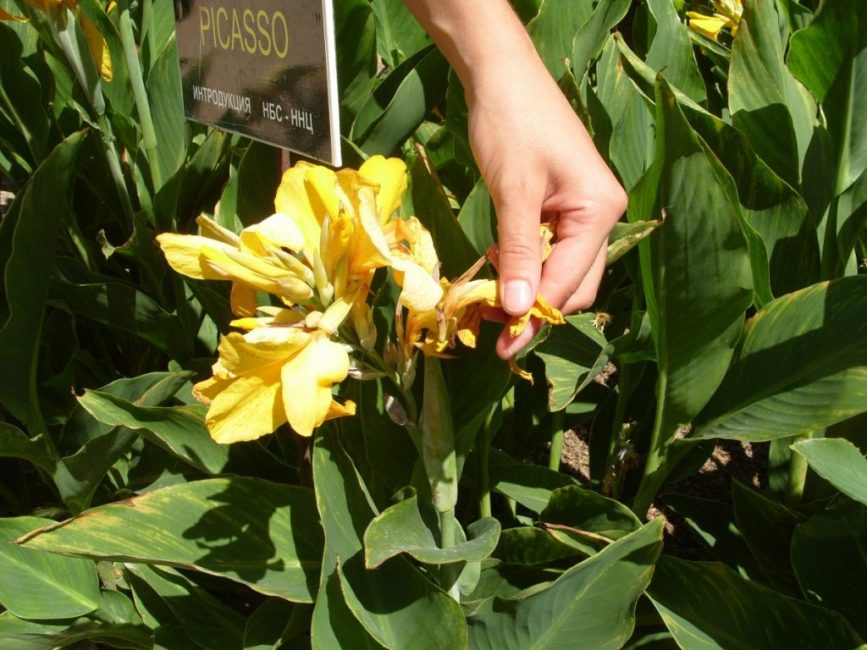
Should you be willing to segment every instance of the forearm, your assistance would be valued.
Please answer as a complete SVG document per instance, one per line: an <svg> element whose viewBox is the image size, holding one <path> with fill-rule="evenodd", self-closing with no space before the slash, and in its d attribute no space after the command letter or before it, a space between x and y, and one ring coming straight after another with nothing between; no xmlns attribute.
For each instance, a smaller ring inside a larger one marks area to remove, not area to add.
<svg viewBox="0 0 867 650"><path fill-rule="evenodd" d="M524 27L506 0L404 0L405 4L428 32L455 70L468 94L468 101L472 102L475 95L491 87L506 83L517 66L526 72L547 74Z"/></svg>

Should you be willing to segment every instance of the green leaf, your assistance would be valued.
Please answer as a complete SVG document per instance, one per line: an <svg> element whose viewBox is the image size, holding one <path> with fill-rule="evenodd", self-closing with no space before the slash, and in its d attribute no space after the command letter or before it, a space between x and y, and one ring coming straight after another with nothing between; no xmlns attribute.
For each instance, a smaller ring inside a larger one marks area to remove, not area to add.
<svg viewBox="0 0 867 650"><path fill-rule="evenodd" d="M809 521L796 526L792 542L791 555L794 570L801 588L809 601L835 610L843 614L862 638L867 637L867 618L863 615L867 608L867 592L862 588L867 582L867 510L861 505L855 507L841 508L811 517Z"/></svg>
<svg viewBox="0 0 867 650"><path fill-rule="evenodd" d="M511 649L530 650L538 648L586 648L596 650L620 648L632 634L636 602L649 582L654 565L662 547L663 520L657 519L607 547L592 557L569 569L549 587L510 598L494 598L484 603L468 620L470 628L470 648L504 650Z"/></svg>
<svg viewBox="0 0 867 650"><path fill-rule="evenodd" d="M35 529L56 523L49 519L33 517L0 518L0 573L4 577L0 582L0 604L18 617L33 619L58 619L78 617L95 610L99 603L99 582L95 565L90 560L60 557L42 551L21 547L11 543L15 539Z"/></svg>
<svg viewBox="0 0 867 650"><path fill-rule="evenodd" d="M411 191L417 217L430 232L442 265L441 276L454 279L476 262L478 256L454 215L439 179L422 152L410 166Z"/></svg>
<svg viewBox="0 0 867 650"><path fill-rule="evenodd" d="M315 510L312 491L304 488L279 484L259 479L237 477L197 481L163 488L120 502L92 508L81 515L28 536L25 547L90 558L169 565L224 577L249 586L256 591L296 602L312 602L318 575L322 543L322 533Z"/></svg>
<svg viewBox="0 0 867 650"><path fill-rule="evenodd" d="M790 558L790 548L793 531L798 521L798 517L786 507L765 497L735 480L732 486L735 519L746 543L771 585L779 591L795 595L800 594L792 569Z"/></svg>
<svg viewBox="0 0 867 650"><path fill-rule="evenodd" d="M46 434L39 434L33 437L29 438L17 428L7 423L0 423L0 457L8 457L26 460L50 474L54 471L56 460L56 453L50 441Z"/></svg>
<svg viewBox="0 0 867 650"><path fill-rule="evenodd" d="M490 462L491 488L512 499L535 513L541 513L546 507L554 490L568 486L577 486L577 481L570 476L540 466L521 463L496 450L491 450Z"/></svg>
<svg viewBox="0 0 867 650"><path fill-rule="evenodd" d="M549 386L548 397L548 407L551 412L562 410L575 399L576 395L589 385L607 364L610 352L610 348L604 336L594 324L594 314L584 313L566 317L567 325L550 328L547 338L536 346L533 350L545 363L545 375Z"/></svg>
<svg viewBox="0 0 867 650"><path fill-rule="evenodd" d="M158 54L146 81L146 85L157 141L157 159L162 179L167 180L177 171L182 164L186 155L189 140L188 129L184 115L179 64L175 38L173 36Z"/></svg>
<svg viewBox="0 0 867 650"><path fill-rule="evenodd" d="M581 550L558 540L549 530L533 527L518 527L503 530L493 556L505 563L511 564L532 565L544 564L581 554Z"/></svg>
<svg viewBox="0 0 867 650"><path fill-rule="evenodd" d="M641 523L631 510L619 502L578 486L567 486L553 491L549 502L540 515L541 524L558 540L581 550L587 554L592 554L605 544L618 539L638 529Z"/></svg>
<svg viewBox="0 0 867 650"><path fill-rule="evenodd" d="M603 2L597 2L592 14L575 34L572 45L571 64L577 82L581 82L591 61L598 56L610 35L610 31L623 19L629 9L631 4L630 0L610 0Z"/></svg>
<svg viewBox="0 0 867 650"><path fill-rule="evenodd" d="M119 591L104 591L99 594L99 608L90 614L70 621L35 621L16 618L9 612L0 613L0 646L5 642L16 650L50 650L86 642L101 643L112 647L136 650L151 650L154 646L152 634L143 624L131 601Z"/></svg>
<svg viewBox="0 0 867 650"><path fill-rule="evenodd" d="M649 0L648 7L656 23L656 31L646 58L647 65L663 74L666 80L696 102L703 102L707 95L704 82L698 69L688 29L680 19L674 4L669 0Z"/></svg>
<svg viewBox="0 0 867 650"><path fill-rule="evenodd" d="M12 252L4 271L6 300L11 314L0 332L0 367L4 368L0 380L0 401L11 414L26 424L33 434L45 432L39 403L36 371L44 309L48 291L49 277L54 264L54 243L62 215L69 210L69 203L76 166L75 162L84 134L76 132L58 146L44 162L30 180L24 192L20 213L13 236Z"/></svg>
<svg viewBox="0 0 867 650"><path fill-rule="evenodd" d="M618 222L614 227L609 237L606 266L610 266L635 247L655 230L663 224L662 218L657 220L638 221L631 223Z"/></svg>
<svg viewBox="0 0 867 650"><path fill-rule="evenodd" d="M309 605L300 605L287 602L279 599L271 598L262 603L247 619L243 642L243 650L278 650L289 646L290 642L302 634L309 634L310 616L312 609Z"/></svg>
<svg viewBox="0 0 867 650"><path fill-rule="evenodd" d="M345 0L334 5L335 41L341 45L337 50L336 64L338 72L341 130L346 135L361 107L370 96L376 84L377 52L376 25L372 9L367 0Z"/></svg>
<svg viewBox="0 0 867 650"><path fill-rule="evenodd" d="M733 44L729 74L729 107L733 125L747 136L758 154L777 174L796 188L801 180L801 167L812 137L816 111L815 104L785 66L783 58L784 43L780 36L779 21L774 0L757 0L745 3L743 15Z"/></svg>
<svg viewBox="0 0 867 650"><path fill-rule="evenodd" d="M425 31L417 21L401 0L372 0L370 4L376 20L376 33L377 49L385 64L393 68L429 43L429 39Z"/></svg>
<svg viewBox="0 0 867 650"><path fill-rule="evenodd" d="M758 567L736 524L733 506L725 502L689 496L684 494L665 494L664 501L666 511L670 509L679 515L684 517L689 525L719 560L745 577L754 577L760 575Z"/></svg>
<svg viewBox="0 0 867 650"><path fill-rule="evenodd" d="M685 561L666 556L659 561L648 594L680 647L686 650L703 650L711 648L751 648L774 647L845 649L862 648L864 644L838 614L780 594L743 578L721 564ZM738 606L722 606L727 602ZM725 594L725 600L721 602L721 594Z"/></svg>
<svg viewBox="0 0 867 650"><path fill-rule="evenodd" d="M365 529L375 515L357 472L341 446L334 427L325 427L318 432L314 441L313 468L316 496L326 540L326 550L323 559L323 578L319 596L326 589L328 613L338 613L338 625L329 627L318 597L313 620L313 639L316 647L326 648L328 643L354 641L352 647L372 647L368 636L388 648L458 648L466 645L466 629L460 607L443 591L432 583L403 557L393 558L375 571L368 571L364 566L362 538ZM347 604L354 618L343 615ZM335 579L339 588L338 594L332 591ZM338 572L330 573L336 563Z"/></svg>
<svg viewBox="0 0 867 650"><path fill-rule="evenodd" d="M489 247L496 242L496 218L492 198L483 179L479 179L461 207L457 219L463 230L478 256L485 254Z"/></svg>
<svg viewBox="0 0 867 650"><path fill-rule="evenodd" d="M58 271L52 281L49 297L52 303L63 305L78 316L131 334L138 337L175 357L185 358L191 356L193 351L191 337L185 337L183 329L179 325L177 317L163 309L161 305L138 288L135 284L113 280L89 273L62 260L58 264Z"/></svg>
<svg viewBox="0 0 867 650"><path fill-rule="evenodd" d="M455 506L458 496L458 475L455 445L455 432L450 395L445 382L440 361L437 357L426 357L424 361L423 392L423 400L419 422L422 461L430 487L433 503L438 512L446 512Z"/></svg>
<svg viewBox="0 0 867 650"><path fill-rule="evenodd" d="M477 562L489 556L497 545L500 532L500 522L490 517L481 519L468 525L469 541L445 548L440 548L432 531L425 522L420 511L416 494L388 508L372 520L364 534L365 564L368 569L375 569L387 560L402 553L407 553L420 562L435 565L459 562Z"/></svg>
<svg viewBox="0 0 867 650"><path fill-rule="evenodd" d="M96 419L111 426L122 426L138 432L150 441L187 462L201 471L210 474L219 473L225 467L229 454L229 446L216 443L210 436L204 424L204 408L199 406L159 407L143 407L101 391L86 391L77 401Z"/></svg>
<svg viewBox="0 0 867 650"><path fill-rule="evenodd" d="M820 283L777 299L758 312L748 323L729 370L718 391L695 421L694 439L721 438L756 441L763 441L806 434L842 421L867 410L867 350L861 343L867 335L867 320L864 315L867 304L867 277L850 277L826 283Z"/></svg>
<svg viewBox="0 0 867 650"><path fill-rule="evenodd" d="M129 574L127 578L133 590L138 609L147 611L160 606L169 610L175 622L183 627L187 635L203 648L231 647L238 648L241 644L244 625L243 617L180 573L168 567L151 567L140 564L128 564L126 570ZM168 623L157 619L159 626Z"/></svg>
<svg viewBox="0 0 867 650"><path fill-rule="evenodd" d="M543 0L538 13L527 25L527 30L532 38L542 60L555 79L560 79L567 69L567 60L572 54L575 33L590 19L594 5L588 0Z"/></svg>
<svg viewBox="0 0 867 650"><path fill-rule="evenodd" d="M867 506L867 460L859 449L847 440L839 438L819 438L821 439L805 440L793 444L791 448L806 460L810 468L847 496Z"/></svg>
<svg viewBox="0 0 867 650"><path fill-rule="evenodd" d="M438 49L432 48L423 53L416 65L409 66L415 59L408 61L405 65L409 70L400 68L393 73L402 77L382 110L378 112L380 97L389 86L381 85L368 104L362 107L353 129L353 137L359 144L363 152L369 155L378 154L389 155L421 124L430 109L442 100L447 84L448 64Z"/></svg>
<svg viewBox="0 0 867 650"><path fill-rule="evenodd" d="M648 214L667 214L664 224L639 246L641 274L658 364L656 419L644 477L634 508L643 513L668 471L664 449L680 425L690 421L708 401L723 378L743 326L744 313L752 300L751 271L747 245L740 227L740 208L734 183L716 157L690 127L665 79L657 78L657 152L655 162L630 195L629 221L645 220Z"/></svg>

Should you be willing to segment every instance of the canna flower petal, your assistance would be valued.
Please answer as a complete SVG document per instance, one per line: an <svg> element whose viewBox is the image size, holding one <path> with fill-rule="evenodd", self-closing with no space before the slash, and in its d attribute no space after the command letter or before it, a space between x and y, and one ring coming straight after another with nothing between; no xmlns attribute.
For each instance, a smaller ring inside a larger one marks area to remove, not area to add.
<svg viewBox="0 0 867 650"><path fill-rule="evenodd" d="M444 294L442 286L422 267L413 261L392 256L392 267L395 272L395 277L402 290L397 302L416 312L424 312L433 310L442 299Z"/></svg>
<svg viewBox="0 0 867 650"><path fill-rule="evenodd" d="M332 385L345 379L349 371L349 356L344 346L329 340L324 333L314 333L310 342L296 355L282 366L281 373L283 396L283 403L288 421L294 430L302 436L311 436L314 429L322 424L329 416L333 409Z"/></svg>
<svg viewBox="0 0 867 650"><path fill-rule="evenodd" d="M202 249L209 246L216 249L233 250L230 245L206 237L195 235L184 235L172 233L161 233L156 238L170 266L178 273L196 279L226 280L225 274L213 268L202 254Z"/></svg>
<svg viewBox="0 0 867 650"><path fill-rule="evenodd" d="M310 166L298 164L285 171L283 175L275 197L275 212L285 214L294 221L303 237L305 251L312 255L319 250L320 232L321 219L317 217L314 208L314 202L320 213L320 217L324 218L326 210L319 199L311 202L311 197L308 191L307 172Z"/></svg>
<svg viewBox="0 0 867 650"><path fill-rule="evenodd" d="M396 158L385 158L380 155L375 155L365 161L359 169L359 174L369 181L373 182L378 188L376 199L377 212L381 224L388 221L401 205L402 198L407 188L407 172L405 163L401 160Z"/></svg>
<svg viewBox="0 0 867 650"><path fill-rule="evenodd" d="M81 26L84 31L89 50L102 78L106 81L111 81L113 76L111 55L107 44L98 28L89 19L82 15L79 20Z"/></svg>
<svg viewBox="0 0 867 650"><path fill-rule="evenodd" d="M244 229L239 236L239 244L242 250L246 249L256 255L267 256L271 254L271 250L285 248L293 252L300 252L305 244L304 235L294 220L285 214L278 212L255 224Z"/></svg>
<svg viewBox="0 0 867 650"><path fill-rule="evenodd" d="M711 16L706 15L696 12L690 11L686 14L689 18L689 28L717 42L720 31L730 22L725 18L717 15Z"/></svg>

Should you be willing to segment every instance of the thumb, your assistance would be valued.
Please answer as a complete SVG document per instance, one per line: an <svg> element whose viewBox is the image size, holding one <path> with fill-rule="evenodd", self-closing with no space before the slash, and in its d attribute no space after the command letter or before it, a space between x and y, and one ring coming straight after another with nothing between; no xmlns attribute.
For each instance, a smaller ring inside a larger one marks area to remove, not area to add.
<svg viewBox="0 0 867 650"><path fill-rule="evenodd" d="M500 297L502 306L505 312L511 315L522 315L531 309L539 286L541 271L541 245L539 232L541 197L537 200L532 196L524 195L501 200L497 206L499 242L499 254L498 263L500 282Z"/></svg>

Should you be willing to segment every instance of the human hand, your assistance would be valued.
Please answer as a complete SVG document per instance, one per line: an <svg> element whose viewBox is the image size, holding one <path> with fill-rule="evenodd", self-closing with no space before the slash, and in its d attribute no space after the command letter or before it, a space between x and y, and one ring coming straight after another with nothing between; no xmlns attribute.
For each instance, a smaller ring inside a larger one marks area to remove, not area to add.
<svg viewBox="0 0 867 650"><path fill-rule="evenodd" d="M566 315L592 306L605 267L608 234L626 208L626 194L597 151L587 131L537 56L524 56L482 77L467 91L470 142L479 167L494 200L498 221L498 265L503 309L508 315L521 315L530 309L537 292ZM537 332L541 324L534 323L513 339L506 328L498 338L497 353L505 359L514 356ZM554 250L543 264L539 232L540 221L553 219L556 225Z"/></svg>
<svg viewBox="0 0 867 650"><path fill-rule="evenodd" d="M565 314L588 308L593 302L605 267L608 234L627 206L625 192L597 152L591 138L543 64L525 30L506 0L404 0L447 57L464 85L469 113L469 140L478 165L493 198L498 217L501 302L507 315L524 315L532 305L537 292ZM505 330L497 342L497 352L503 359L513 357L538 331L539 323L533 323L514 339ZM556 217L555 250L543 264L539 233L539 222Z"/></svg>

